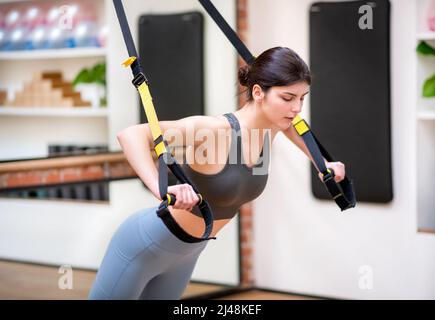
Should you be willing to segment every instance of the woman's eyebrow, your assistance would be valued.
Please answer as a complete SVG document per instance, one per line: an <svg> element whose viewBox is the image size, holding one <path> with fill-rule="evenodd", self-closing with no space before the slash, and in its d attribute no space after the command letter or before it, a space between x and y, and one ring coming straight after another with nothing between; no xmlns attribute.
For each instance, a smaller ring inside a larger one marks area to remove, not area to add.
<svg viewBox="0 0 435 320"><path fill-rule="evenodd" d="M284 94L288 94L294 96L298 96L296 94L289 92L283 92ZM302 95L305 95L309 93L309 92L308 90L307 92Z"/></svg>

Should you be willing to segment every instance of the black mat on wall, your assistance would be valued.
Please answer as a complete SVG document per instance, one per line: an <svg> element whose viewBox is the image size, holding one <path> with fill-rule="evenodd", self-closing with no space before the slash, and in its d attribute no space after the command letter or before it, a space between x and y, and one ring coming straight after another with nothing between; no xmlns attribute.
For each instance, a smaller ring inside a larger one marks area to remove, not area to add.
<svg viewBox="0 0 435 320"><path fill-rule="evenodd" d="M328 2L321 2L313 4L310 9L310 65L313 76L313 82L311 90L311 127L327 150L338 160L345 164L349 175L354 181L357 201L388 203L393 198L391 168L390 107L390 5L388 1L377 0L378 1ZM373 29L360 29L359 20L367 11L359 13L359 7L368 4L372 5L373 19ZM331 199L325 188L321 183L316 172L312 166L312 191L315 197L322 199Z"/></svg>
<svg viewBox="0 0 435 320"><path fill-rule="evenodd" d="M150 80L150 87L159 120L174 120L193 115L199 115L204 114L203 37L203 15L199 12L187 12L178 14L143 15L139 18L139 55L146 74ZM141 102L139 102L141 123L147 122Z"/></svg>

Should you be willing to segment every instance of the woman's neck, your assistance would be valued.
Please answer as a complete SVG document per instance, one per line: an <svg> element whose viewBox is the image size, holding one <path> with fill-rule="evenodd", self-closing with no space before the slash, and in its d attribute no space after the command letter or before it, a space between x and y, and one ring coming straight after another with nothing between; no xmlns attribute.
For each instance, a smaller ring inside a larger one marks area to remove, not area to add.
<svg viewBox="0 0 435 320"><path fill-rule="evenodd" d="M262 108L258 105L253 102L247 102L243 107L234 112L240 123L241 127L242 127L248 130L255 129L265 130L270 129L273 136L281 129L277 127L271 122L270 122L264 113Z"/></svg>

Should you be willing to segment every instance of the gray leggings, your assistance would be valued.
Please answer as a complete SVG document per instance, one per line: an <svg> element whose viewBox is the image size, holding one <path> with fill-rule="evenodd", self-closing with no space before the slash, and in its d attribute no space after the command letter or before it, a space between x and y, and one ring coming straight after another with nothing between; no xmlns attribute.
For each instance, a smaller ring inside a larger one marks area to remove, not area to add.
<svg viewBox="0 0 435 320"><path fill-rule="evenodd" d="M198 258L208 241L196 243L188 243L180 240L168 230L164 223L156 214L156 207L141 210L133 214L122 223L115 233L110 242L89 294L89 299L179 299L187 286L189 282Z"/></svg>

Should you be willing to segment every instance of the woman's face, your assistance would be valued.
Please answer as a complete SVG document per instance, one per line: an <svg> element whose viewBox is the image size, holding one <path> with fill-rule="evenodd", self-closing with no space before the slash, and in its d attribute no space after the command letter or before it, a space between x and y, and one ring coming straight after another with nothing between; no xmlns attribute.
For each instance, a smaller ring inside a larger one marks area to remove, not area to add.
<svg viewBox="0 0 435 320"><path fill-rule="evenodd" d="M292 124L293 118L301 112L305 95L309 93L309 85L304 81L303 81L287 86L276 86L269 89L265 95L259 86L258 87L263 94L255 97L255 88L253 88L254 98L258 102L262 103L262 109L269 121L282 130L288 129ZM256 99L261 96L263 97L259 100Z"/></svg>

